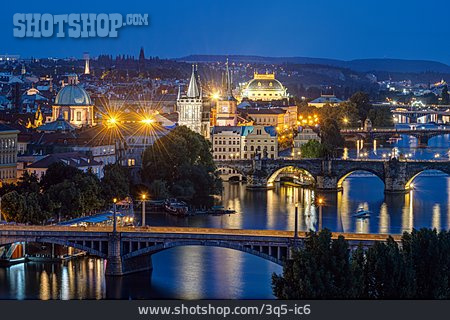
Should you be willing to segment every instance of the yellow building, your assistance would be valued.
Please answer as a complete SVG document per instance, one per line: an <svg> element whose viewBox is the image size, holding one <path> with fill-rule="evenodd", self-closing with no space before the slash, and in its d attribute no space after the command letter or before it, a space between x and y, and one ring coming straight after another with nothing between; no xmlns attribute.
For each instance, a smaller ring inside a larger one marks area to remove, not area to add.
<svg viewBox="0 0 450 320"><path fill-rule="evenodd" d="M56 97L55 102L52 108L52 121L56 121L61 113L64 119L76 127L91 126L95 125L94 118L94 107L89 95L82 87L78 85L78 80L77 75L73 74L68 76L68 84L63 87L58 93Z"/></svg>
<svg viewBox="0 0 450 320"><path fill-rule="evenodd" d="M262 158L267 158L274 159L278 158L278 146L277 133L274 126L217 126L213 128L211 137L213 154L213 158L216 160L229 160L252 159L258 156Z"/></svg>
<svg viewBox="0 0 450 320"><path fill-rule="evenodd" d="M320 97L313 100L308 103L309 106L313 106L317 108L321 108L325 106L325 105L334 106L339 104L343 101L332 94L322 94Z"/></svg>
<svg viewBox="0 0 450 320"><path fill-rule="evenodd" d="M278 157L278 145L277 132L274 126L243 126L242 129L241 154L241 159L252 159L259 155L260 158L277 159Z"/></svg>
<svg viewBox="0 0 450 320"><path fill-rule="evenodd" d="M16 181L17 173L17 155L18 149L17 145L18 135L19 131L5 125L0 124L0 185L4 183L11 183Z"/></svg>
<svg viewBox="0 0 450 320"><path fill-rule="evenodd" d="M297 106L288 106L290 107L268 108L259 108L247 109L247 113L248 117L252 120L255 125L273 126L279 128L283 128L287 129L293 127L297 125Z"/></svg>
<svg viewBox="0 0 450 320"><path fill-rule="evenodd" d="M274 73L259 74L258 72L254 72L254 78L248 82L248 84L244 86L244 88L241 93L242 97L252 100L259 101L257 100L264 101L280 100L288 97L287 89L276 79Z"/></svg>

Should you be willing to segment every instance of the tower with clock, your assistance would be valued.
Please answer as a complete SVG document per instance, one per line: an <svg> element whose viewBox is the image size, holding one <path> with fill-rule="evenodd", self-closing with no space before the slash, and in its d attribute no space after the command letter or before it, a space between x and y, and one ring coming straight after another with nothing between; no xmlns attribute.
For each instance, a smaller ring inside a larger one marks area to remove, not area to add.
<svg viewBox="0 0 450 320"><path fill-rule="evenodd" d="M232 91L232 81L231 74L229 68L229 63L227 58L226 66L225 85L225 94L221 98L217 100L217 104L216 109L217 110L216 123L217 126L237 126L237 101L234 97Z"/></svg>

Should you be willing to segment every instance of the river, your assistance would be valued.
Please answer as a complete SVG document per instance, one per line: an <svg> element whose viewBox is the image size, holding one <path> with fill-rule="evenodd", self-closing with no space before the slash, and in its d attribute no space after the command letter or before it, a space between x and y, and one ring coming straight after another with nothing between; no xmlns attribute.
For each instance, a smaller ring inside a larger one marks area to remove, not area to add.
<svg viewBox="0 0 450 320"><path fill-rule="evenodd" d="M26 263L0 269L0 299L173 299L273 299L270 281L272 272L281 273L281 267L252 255L222 248L192 246L175 248L155 254L153 258L154 270L118 278L104 278L105 261L91 257L87 257L59 264ZM397 233L423 227L442 229L450 229L450 177L436 172L430 172L417 177L414 182L414 189L405 195L385 196L382 181L377 177L363 173L350 176L344 181L343 191L337 194L325 194L321 220L319 208L314 206L315 192L309 189L277 185L274 189L265 191L248 191L243 184L224 183L222 202L225 207L236 210L236 214L221 216L200 216L180 218L160 213L147 213L146 220L148 224L157 226L166 225L205 227L294 230L295 203L299 203L299 230L318 230L320 219L323 227L335 231L370 233ZM448 136L430 139L430 148L418 149L414 140L404 139L398 143L399 152L410 153L414 159L433 159L438 155L440 159L448 159L450 143ZM361 206L372 211L374 217L364 220L355 219L352 214ZM382 154L392 152L390 148L370 148L365 151L370 158L381 158ZM348 156L356 157L355 151L351 150Z"/></svg>

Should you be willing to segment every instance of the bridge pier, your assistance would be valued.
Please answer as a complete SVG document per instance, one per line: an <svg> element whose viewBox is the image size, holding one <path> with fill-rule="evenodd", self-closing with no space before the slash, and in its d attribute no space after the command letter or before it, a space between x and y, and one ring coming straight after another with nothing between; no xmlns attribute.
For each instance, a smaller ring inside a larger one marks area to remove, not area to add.
<svg viewBox="0 0 450 320"><path fill-rule="evenodd" d="M422 134L417 136L418 147L421 148L426 148L428 145L429 139L431 138L430 136L425 134Z"/></svg>
<svg viewBox="0 0 450 320"><path fill-rule="evenodd" d="M121 239L120 233L118 234L110 234L108 237L108 251L106 268L105 273L106 276L121 276L132 273L151 270L153 268L152 263L152 259L150 254L142 255L137 256L124 259L123 248L126 245L130 246L132 242L126 243L122 242Z"/></svg>
<svg viewBox="0 0 450 320"><path fill-rule="evenodd" d="M342 188L338 186L338 178L337 176L325 175L320 175L316 177L316 190L324 192L336 192L342 190Z"/></svg>
<svg viewBox="0 0 450 320"><path fill-rule="evenodd" d="M407 164L406 162L400 162L394 158L390 161L384 162L384 177L385 193L391 194L406 193L410 191L406 189L406 185L408 181Z"/></svg>
<svg viewBox="0 0 450 320"><path fill-rule="evenodd" d="M121 253L121 247L120 234L110 234L108 237L108 251L106 268L105 273L108 276L119 276L124 274L123 269Z"/></svg>

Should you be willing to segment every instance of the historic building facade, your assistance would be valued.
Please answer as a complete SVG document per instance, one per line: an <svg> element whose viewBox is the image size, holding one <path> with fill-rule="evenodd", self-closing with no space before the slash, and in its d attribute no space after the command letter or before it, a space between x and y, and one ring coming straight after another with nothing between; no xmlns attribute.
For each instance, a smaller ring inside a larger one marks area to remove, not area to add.
<svg viewBox="0 0 450 320"><path fill-rule="evenodd" d="M241 93L243 99L244 98L256 101L268 101L279 100L284 99L289 97L286 89L281 82L275 79L275 73L260 74L257 72L254 73L254 78L247 83L244 87Z"/></svg>
<svg viewBox="0 0 450 320"><path fill-rule="evenodd" d="M11 183L16 181L17 175L17 169L18 137L19 131L2 124L0 124L0 186L3 183Z"/></svg>
<svg viewBox="0 0 450 320"><path fill-rule="evenodd" d="M217 126L213 128L211 137L213 154L213 158L216 160L227 160L252 159L256 157L274 159L278 158L278 145L277 132L273 126Z"/></svg>

